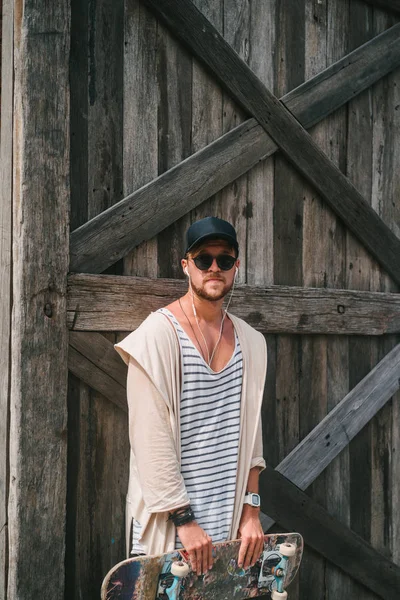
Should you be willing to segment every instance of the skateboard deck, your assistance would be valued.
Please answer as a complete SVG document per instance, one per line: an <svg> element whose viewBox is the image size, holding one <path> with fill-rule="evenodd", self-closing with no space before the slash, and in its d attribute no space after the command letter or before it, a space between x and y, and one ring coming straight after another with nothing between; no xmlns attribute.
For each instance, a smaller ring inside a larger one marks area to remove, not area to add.
<svg viewBox="0 0 400 600"><path fill-rule="evenodd" d="M104 579L101 590L101 600L237 600L269 594L273 600L286 598L287 594L284 590L294 578L299 567L303 550L303 541L301 535L296 533L266 534L264 538L264 549L256 564L245 571L237 566L237 561L241 540L217 543L213 547L214 563L212 568L206 575L198 576L191 570L185 551L178 550L158 556L143 556L125 560L111 569Z"/></svg>

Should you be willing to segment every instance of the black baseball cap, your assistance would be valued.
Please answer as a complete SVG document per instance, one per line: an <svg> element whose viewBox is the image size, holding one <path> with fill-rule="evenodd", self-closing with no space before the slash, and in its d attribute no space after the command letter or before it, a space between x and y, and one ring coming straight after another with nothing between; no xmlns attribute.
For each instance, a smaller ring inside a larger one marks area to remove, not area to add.
<svg viewBox="0 0 400 600"><path fill-rule="evenodd" d="M226 241L236 250L236 257L239 253L239 248L235 229L230 223L217 217L207 217L193 223L188 229L186 235L186 248L185 255L196 246L210 239L221 239Z"/></svg>

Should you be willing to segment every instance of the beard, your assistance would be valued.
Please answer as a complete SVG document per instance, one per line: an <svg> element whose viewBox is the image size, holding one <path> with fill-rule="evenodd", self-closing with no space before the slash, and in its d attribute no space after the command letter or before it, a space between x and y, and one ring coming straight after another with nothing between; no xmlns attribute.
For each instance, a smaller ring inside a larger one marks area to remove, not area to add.
<svg viewBox="0 0 400 600"><path fill-rule="evenodd" d="M224 285L221 291L217 292L208 293L204 288L204 284L203 287L198 287L191 282L192 289L197 296L201 298L211 302L215 302L220 300L224 298L232 288L233 283Z"/></svg>

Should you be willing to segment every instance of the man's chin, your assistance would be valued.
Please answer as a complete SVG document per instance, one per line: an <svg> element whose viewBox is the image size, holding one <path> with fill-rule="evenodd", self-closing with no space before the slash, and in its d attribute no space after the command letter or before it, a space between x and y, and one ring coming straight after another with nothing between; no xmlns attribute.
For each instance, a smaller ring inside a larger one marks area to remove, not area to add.
<svg viewBox="0 0 400 600"><path fill-rule="evenodd" d="M203 288L198 288L194 290L198 296L202 298L211 302L216 302L221 300L227 295L230 290L228 286L220 290L207 291Z"/></svg>

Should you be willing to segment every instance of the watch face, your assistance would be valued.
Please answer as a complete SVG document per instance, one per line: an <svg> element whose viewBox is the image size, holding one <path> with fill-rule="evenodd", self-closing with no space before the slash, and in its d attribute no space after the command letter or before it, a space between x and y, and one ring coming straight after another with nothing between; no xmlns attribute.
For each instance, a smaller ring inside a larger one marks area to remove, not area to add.
<svg viewBox="0 0 400 600"><path fill-rule="evenodd" d="M258 494L252 494L252 499L251 497L252 503L252 505L256 507L260 506L260 498Z"/></svg>

